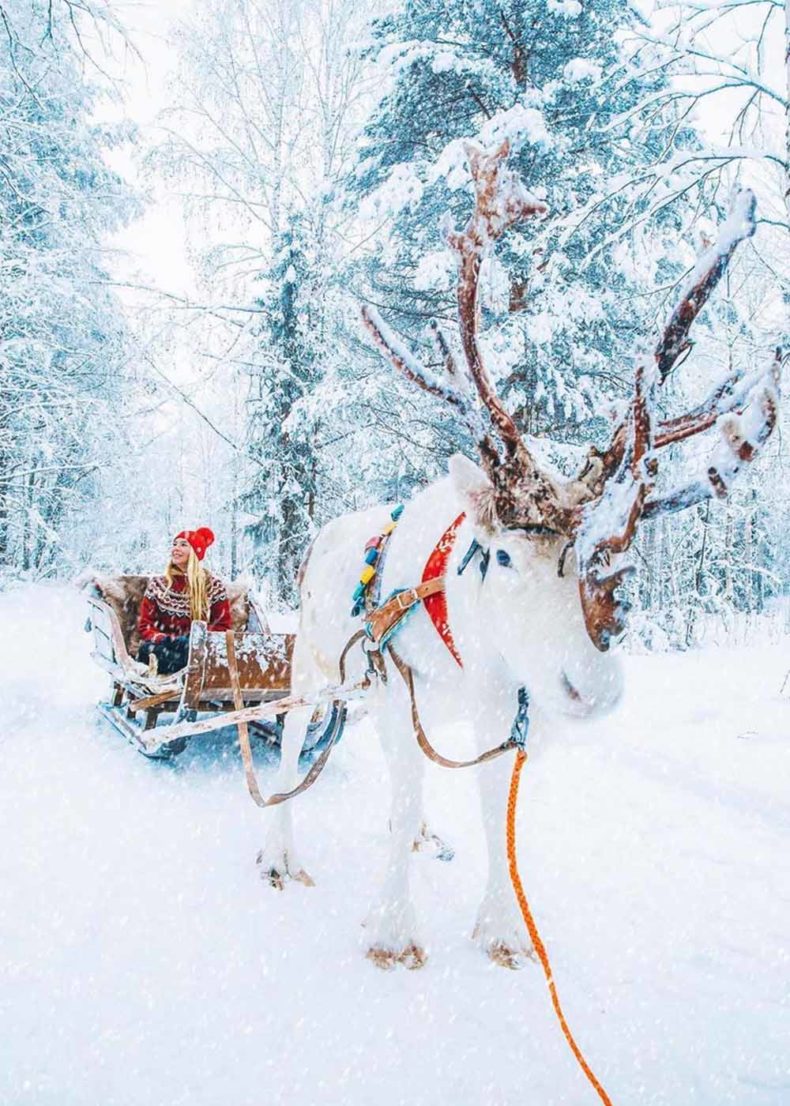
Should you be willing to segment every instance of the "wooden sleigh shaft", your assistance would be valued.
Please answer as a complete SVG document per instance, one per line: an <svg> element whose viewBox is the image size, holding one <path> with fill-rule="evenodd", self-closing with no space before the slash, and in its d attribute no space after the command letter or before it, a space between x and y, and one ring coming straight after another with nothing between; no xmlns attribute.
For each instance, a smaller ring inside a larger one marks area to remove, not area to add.
<svg viewBox="0 0 790 1106"><path fill-rule="evenodd" d="M320 710L332 711L339 704L363 697L368 686L367 682L361 682L351 685L330 686L313 696L285 696L273 702L250 706L222 713L216 717L203 718L193 721L177 722L167 728L168 740L172 740L210 732L229 726L236 726L241 722L252 723L261 722L284 715L295 709L312 708L314 714Z"/></svg>

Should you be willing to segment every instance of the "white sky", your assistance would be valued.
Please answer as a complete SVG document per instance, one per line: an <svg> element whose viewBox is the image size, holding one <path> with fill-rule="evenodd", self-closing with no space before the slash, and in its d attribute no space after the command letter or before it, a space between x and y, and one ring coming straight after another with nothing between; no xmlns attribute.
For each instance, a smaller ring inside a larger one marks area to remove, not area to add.
<svg viewBox="0 0 790 1106"><path fill-rule="evenodd" d="M109 160L116 169L143 191L149 202L144 216L115 236L110 245L129 254L114 267L123 279L136 280L178 293L188 293L194 289L193 273L186 256L185 227L182 202L164 183L143 171L142 157L158 139L156 120L159 113L169 102L168 82L174 77L178 56L172 44L172 29L177 20L188 16L193 0L143 0L121 10L131 40L141 56L127 51L120 74L124 89L124 103L117 110L138 125L140 131L138 144L111 153Z"/></svg>

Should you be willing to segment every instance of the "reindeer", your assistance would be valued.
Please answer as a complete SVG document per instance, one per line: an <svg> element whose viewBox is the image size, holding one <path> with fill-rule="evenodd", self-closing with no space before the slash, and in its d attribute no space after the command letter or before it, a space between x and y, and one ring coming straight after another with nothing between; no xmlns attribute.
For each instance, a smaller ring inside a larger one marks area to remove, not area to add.
<svg viewBox="0 0 790 1106"><path fill-rule="evenodd" d="M521 687L529 691L532 727L547 730L556 715L588 717L610 711L621 697L624 677L612 647L624 632L627 607L621 588L632 569L617 562L632 542L639 521L726 495L738 470L751 461L773 429L777 418L779 354L769 371L729 376L702 404L677 419L658 420L655 393L690 346L688 332L739 242L754 232L754 196L741 192L713 247L701 256L654 351L637 356L633 395L605 450L591 447L579 475L566 480L539 464L493 387L484 365L478 334L480 269L486 250L519 220L544 214L547 207L528 192L507 167L508 144L494 151L467 149L476 205L465 229L447 236L459 259L458 312L463 363L459 364L443 332L432 327L445 375L437 376L421 363L370 307L363 310L364 323L378 348L401 374L450 405L469 429L479 449L480 465L458 453L450 459L448 475L421 490L407 505L389 543L381 574L381 596L414 586L437 548L444 555L443 626L428 617L422 605L397 634L397 657L411 676L414 696L425 716L467 718L482 748L499 745L509 734ZM390 859L379 901L367 920L368 955L380 967L421 967L426 958L410 896L409 861L422 824L421 771L424 761L412 733L412 706L408 683L391 674L371 689L369 706L390 768L392 790ZM292 690L308 696L339 679L338 658L360 622L348 613L365 541L385 528L391 509L380 506L344 516L325 525L313 542L301 579L301 614L293 659ZM510 758L502 758L478 771L490 870L472 937L492 960L507 967L519 967L532 951L509 884L502 827ZM716 426L721 440L704 476L663 495L653 494L661 449ZM290 803L277 806L259 862L262 878L281 889L289 878L311 884L294 848ZM309 708L287 716L277 789L293 788ZM476 549L480 556L459 572Z"/></svg>

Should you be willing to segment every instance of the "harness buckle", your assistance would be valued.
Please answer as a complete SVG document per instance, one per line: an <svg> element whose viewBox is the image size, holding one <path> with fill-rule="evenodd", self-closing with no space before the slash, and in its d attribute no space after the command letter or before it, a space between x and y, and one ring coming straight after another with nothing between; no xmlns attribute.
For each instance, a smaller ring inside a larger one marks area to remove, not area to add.
<svg viewBox="0 0 790 1106"><path fill-rule="evenodd" d="M414 588L409 588L397 593L394 597L397 608L401 611L406 611L412 607L418 601L418 597ZM407 601L403 602L405 598Z"/></svg>

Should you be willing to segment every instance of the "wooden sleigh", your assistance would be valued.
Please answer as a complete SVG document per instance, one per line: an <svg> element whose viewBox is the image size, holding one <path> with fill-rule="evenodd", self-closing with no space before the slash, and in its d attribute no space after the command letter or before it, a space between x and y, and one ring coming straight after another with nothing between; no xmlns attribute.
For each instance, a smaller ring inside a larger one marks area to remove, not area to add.
<svg viewBox="0 0 790 1106"><path fill-rule="evenodd" d="M198 715L229 713L248 708L262 708L260 717L249 722L253 733L272 745L280 745L285 712L277 712L275 704L290 697L291 660L295 635L271 632L267 619L245 587L237 583L227 587L232 623L232 658L225 633L209 631L205 622L192 622L187 666L173 675L148 675L147 666L134 659L140 644L136 620L149 577L136 575L95 577L86 588L90 610L86 629L93 633L92 659L109 674L112 681L110 699L97 705L99 712L146 757L169 758L183 751L193 734L219 728L219 719L208 728ZM329 705L309 724L302 753L316 753L340 735L336 732L343 719Z"/></svg>

